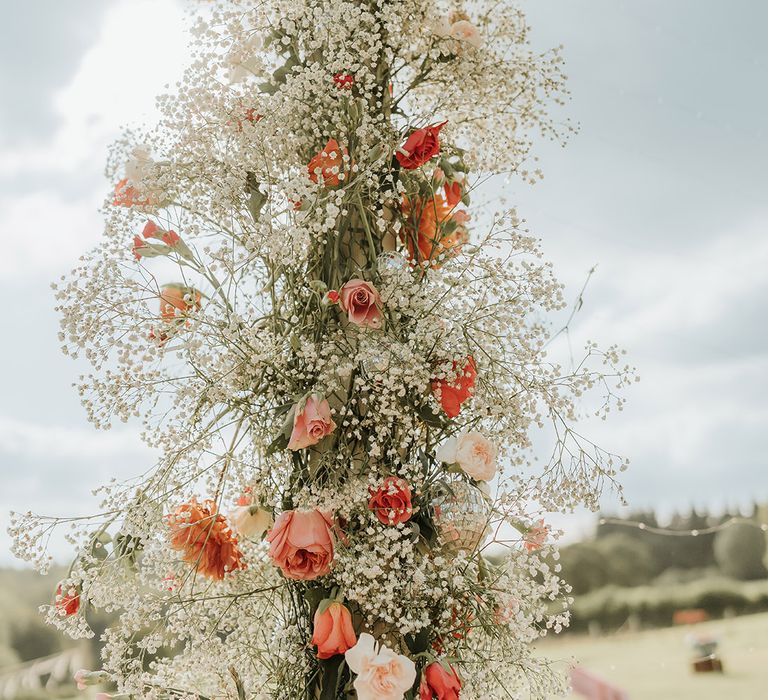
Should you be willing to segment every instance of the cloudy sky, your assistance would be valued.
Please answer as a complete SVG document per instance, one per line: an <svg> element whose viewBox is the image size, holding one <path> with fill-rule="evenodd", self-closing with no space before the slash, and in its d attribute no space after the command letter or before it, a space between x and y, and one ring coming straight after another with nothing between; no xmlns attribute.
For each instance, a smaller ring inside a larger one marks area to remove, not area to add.
<svg viewBox="0 0 768 700"><path fill-rule="evenodd" d="M667 511L696 504L719 508L768 499L768 439L768 333L764 330L768 305L768 136L766 132L768 48L762 33L768 24L768 6L760 0L526 0L537 47L564 43L573 98L566 112L582 129L565 150L546 145L541 150L546 179L534 188L515 184L507 194L543 241L544 249L574 297L590 268L599 265L572 331L575 346L589 339L622 344L644 379L630 391L628 409L611 423L592 426L599 441L633 459L624 481L628 498L634 506L655 505ZM51 514L87 511L94 503L89 490L111 477L141 472L151 458L129 426L99 434L88 425L71 384L84 368L60 355L50 282L66 271L101 234L99 207L108 186L102 175L106 146L124 124L153 118L153 97L178 75L184 59L183 7L174 0L32 0L26 3L0 0L4 20L0 27L0 294L5 304L0 360L0 524L4 528L8 509L32 509ZM575 533L586 526L582 514L567 524ZM4 535L0 535L0 563L9 562Z"/></svg>

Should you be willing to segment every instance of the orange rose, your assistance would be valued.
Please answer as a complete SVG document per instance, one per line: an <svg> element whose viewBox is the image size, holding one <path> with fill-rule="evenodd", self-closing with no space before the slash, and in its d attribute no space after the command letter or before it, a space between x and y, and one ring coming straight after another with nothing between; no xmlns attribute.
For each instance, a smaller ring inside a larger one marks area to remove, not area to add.
<svg viewBox="0 0 768 700"><path fill-rule="evenodd" d="M405 220L402 235L405 241L409 256L414 262L430 261L435 269L440 266L434 262L437 258L457 255L461 250L461 246L468 241L468 233L465 225L469 217L468 213L454 210L443 197L432 197L425 201L418 198L411 199L405 196L401 206L401 211Z"/></svg>
<svg viewBox="0 0 768 700"><path fill-rule="evenodd" d="M458 417L463 403L472 396L477 375L476 363L471 355L462 369L454 379L433 379L432 384L432 391L437 395L443 410L450 418ZM455 375L458 363L454 362L452 366L452 371Z"/></svg>
<svg viewBox="0 0 768 700"><path fill-rule="evenodd" d="M335 139L330 139L322 150L311 159L308 165L308 170L310 178L313 182L318 183L322 181L326 187L338 187L343 178L344 157L347 153L346 148L341 147Z"/></svg>
<svg viewBox="0 0 768 700"><path fill-rule="evenodd" d="M194 566L198 572L207 577L221 581L228 572L246 568L237 540L230 529L224 517L218 513L216 503L208 499L201 504L194 497L191 501L178 507L174 513L165 517L170 530L170 544L172 549L182 552L182 560Z"/></svg>
<svg viewBox="0 0 768 700"><path fill-rule="evenodd" d="M344 654L358 642L352 623L351 613L343 604L333 601L322 613L319 607L314 617L314 630L311 643L317 647L317 659L327 659L340 654Z"/></svg>
<svg viewBox="0 0 768 700"><path fill-rule="evenodd" d="M385 525L394 525L403 523L408 521L413 513L412 504L412 492L410 486L405 480L395 477L387 477L376 491L372 491L368 506L375 514L381 523Z"/></svg>

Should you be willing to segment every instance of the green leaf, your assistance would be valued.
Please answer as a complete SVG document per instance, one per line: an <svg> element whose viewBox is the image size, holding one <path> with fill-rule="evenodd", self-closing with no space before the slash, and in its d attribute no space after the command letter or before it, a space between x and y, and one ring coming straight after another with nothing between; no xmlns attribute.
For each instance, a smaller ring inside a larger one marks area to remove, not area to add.
<svg viewBox="0 0 768 700"><path fill-rule="evenodd" d="M432 427L444 428L447 424L447 421L442 416L438 414L427 404L423 404L423 405L416 407L417 414L424 423Z"/></svg>

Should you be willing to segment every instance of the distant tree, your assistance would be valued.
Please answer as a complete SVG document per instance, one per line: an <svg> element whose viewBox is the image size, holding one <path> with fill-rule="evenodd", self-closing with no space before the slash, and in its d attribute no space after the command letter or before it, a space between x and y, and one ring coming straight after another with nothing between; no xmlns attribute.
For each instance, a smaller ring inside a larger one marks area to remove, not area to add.
<svg viewBox="0 0 768 700"><path fill-rule="evenodd" d="M763 578L768 574L764 565L763 560L766 554L766 535L758 524L750 522L737 522L720 531L715 538L714 547L715 559L721 571L727 575L740 580L747 580Z"/></svg>
<svg viewBox="0 0 768 700"><path fill-rule="evenodd" d="M657 569L651 546L645 541L639 538L622 533L616 533L601 539L597 543L597 548L604 558L607 582L615 585L628 587L640 585L647 583L656 575Z"/></svg>
<svg viewBox="0 0 768 700"><path fill-rule="evenodd" d="M561 549L559 561L562 567L562 575L566 582L571 585L574 594L580 595L599 588L608 583L608 572L604 554L596 542L587 541L572 544Z"/></svg>

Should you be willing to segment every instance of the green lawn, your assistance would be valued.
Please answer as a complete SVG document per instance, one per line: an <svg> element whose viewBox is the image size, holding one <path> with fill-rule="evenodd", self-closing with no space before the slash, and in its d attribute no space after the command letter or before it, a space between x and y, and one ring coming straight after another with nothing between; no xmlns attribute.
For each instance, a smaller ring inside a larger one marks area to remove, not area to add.
<svg viewBox="0 0 768 700"><path fill-rule="evenodd" d="M631 700L759 700L768 697L768 613L708 622L691 627L679 627L633 633L623 633L597 638L585 636L567 636L545 640L539 647L543 654L567 664L577 663L611 681L628 692ZM720 653L724 666L724 674L694 674L691 669L691 654L685 638L691 632L715 634L720 640Z"/></svg>

